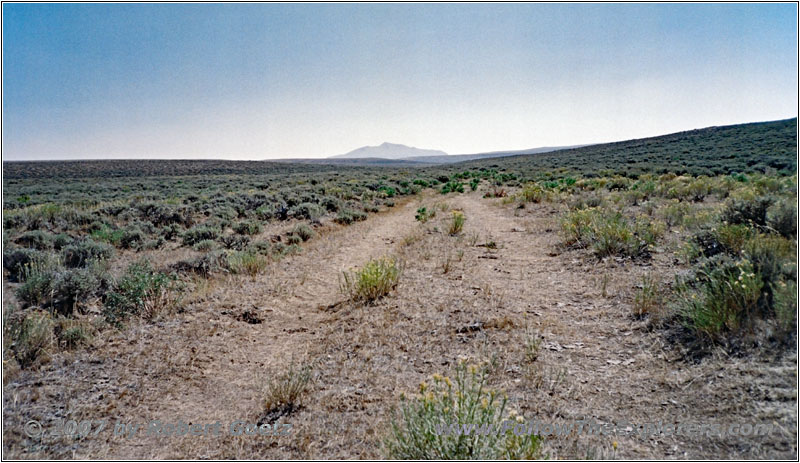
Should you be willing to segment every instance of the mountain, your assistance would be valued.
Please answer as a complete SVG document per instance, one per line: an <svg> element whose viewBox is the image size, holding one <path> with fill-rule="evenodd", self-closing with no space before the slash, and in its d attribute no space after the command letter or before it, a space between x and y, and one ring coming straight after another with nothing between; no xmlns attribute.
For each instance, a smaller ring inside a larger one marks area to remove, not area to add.
<svg viewBox="0 0 800 463"><path fill-rule="evenodd" d="M463 154L443 156L429 156L415 157L412 161L433 164L440 164L455 163L473 160L513 156L545 153L562 150L573 149L590 145L573 145L571 146L543 147L512 151L499 151L471 154Z"/></svg>
<svg viewBox="0 0 800 463"><path fill-rule="evenodd" d="M378 146L365 146L341 155L330 156L333 158L344 158L349 159L372 158L392 159L393 160L413 158L424 156L447 156L447 153L437 150L421 149L400 144L384 143Z"/></svg>

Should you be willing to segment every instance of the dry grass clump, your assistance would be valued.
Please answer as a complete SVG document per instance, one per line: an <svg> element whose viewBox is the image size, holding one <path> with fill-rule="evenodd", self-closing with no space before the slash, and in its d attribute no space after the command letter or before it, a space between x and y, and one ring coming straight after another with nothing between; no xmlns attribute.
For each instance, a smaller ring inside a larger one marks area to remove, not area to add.
<svg viewBox="0 0 800 463"><path fill-rule="evenodd" d="M398 283L402 268L398 258L393 256L387 256L376 259L371 259L362 268L352 272L343 272L340 282L340 290L353 301L359 301L372 302L389 293Z"/></svg>
<svg viewBox="0 0 800 463"><path fill-rule="evenodd" d="M451 220L448 231L450 235L456 235L462 231L466 218L462 211L453 211Z"/></svg>
<svg viewBox="0 0 800 463"><path fill-rule="evenodd" d="M634 295L633 308L633 314L637 317L642 317L646 315L657 316L661 309L663 304L663 295L658 281L651 275L647 275L643 277L641 286Z"/></svg>
<svg viewBox="0 0 800 463"><path fill-rule="evenodd" d="M288 415L302 406L302 399L306 392L313 373L313 365L309 363L297 364L293 360L284 372L270 379L267 385L263 404L265 411L258 423L273 423L283 416Z"/></svg>
<svg viewBox="0 0 800 463"><path fill-rule="evenodd" d="M268 259L254 251L238 251L240 252L235 252L228 256L228 267L233 274L245 274L254 277L263 271L268 266Z"/></svg>

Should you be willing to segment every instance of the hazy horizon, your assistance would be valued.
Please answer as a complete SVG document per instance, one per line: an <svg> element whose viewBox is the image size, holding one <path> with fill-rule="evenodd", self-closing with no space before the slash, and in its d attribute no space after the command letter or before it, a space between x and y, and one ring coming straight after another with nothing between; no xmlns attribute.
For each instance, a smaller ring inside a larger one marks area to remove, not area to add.
<svg viewBox="0 0 800 463"><path fill-rule="evenodd" d="M234 159L249 160L327 157L386 142L461 154L612 142L714 126L797 118L797 6L793 4L290 4L3 4L3 160L118 159Z"/></svg>

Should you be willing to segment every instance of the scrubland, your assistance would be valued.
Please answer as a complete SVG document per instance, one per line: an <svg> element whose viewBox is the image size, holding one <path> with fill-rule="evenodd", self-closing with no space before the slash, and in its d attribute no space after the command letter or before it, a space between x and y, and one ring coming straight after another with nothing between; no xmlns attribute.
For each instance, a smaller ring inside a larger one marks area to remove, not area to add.
<svg viewBox="0 0 800 463"><path fill-rule="evenodd" d="M797 458L797 229L796 120L706 130L539 155L498 158L438 167L371 167L201 161L5 163L3 185L3 454L19 458ZM772 424L767 436L636 436L632 430L616 435L441 437L433 432L440 423L566 422L591 419L608 423ZM143 423L152 421L290 423L289 436L121 437L110 433L31 439L22 428L31 419L50 429L60 421L104 420Z"/></svg>

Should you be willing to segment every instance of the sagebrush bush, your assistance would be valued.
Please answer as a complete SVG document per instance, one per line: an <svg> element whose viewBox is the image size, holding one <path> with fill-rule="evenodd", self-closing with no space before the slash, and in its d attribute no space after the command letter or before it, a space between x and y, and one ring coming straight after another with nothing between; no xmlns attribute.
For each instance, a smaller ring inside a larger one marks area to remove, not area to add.
<svg viewBox="0 0 800 463"><path fill-rule="evenodd" d="M51 254L39 250L27 248L15 248L10 249L6 248L3 255L3 265L5 269L9 271L9 279L12 281L19 281L22 273L26 265L33 264L47 260Z"/></svg>
<svg viewBox="0 0 800 463"><path fill-rule="evenodd" d="M534 459L540 456L541 437L528 432L530 428L523 417L508 409L508 399L505 393L488 388L488 366L468 365L458 362L452 378L434 375L432 384L420 383L419 394L409 398L402 397L399 410L392 411L389 435L384 439L384 452L387 459L414 460L483 460ZM480 432L481 428L490 432Z"/></svg>
<svg viewBox="0 0 800 463"><path fill-rule="evenodd" d="M179 288L174 277L161 272L155 271L149 261L141 260L129 266L125 274L106 295L105 306L105 315L109 322L119 325L124 319L131 315L139 315L146 319L151 319L162 313L172 310L177 304L179 300L178 293Z"/></svg>
<svg viewBox="0 0 800 463"><path fill-rule="evenodd" d="M89 299L97 295L103 285L103 281L102 277L98 277L97 271L93 268L78 268L65 270L56 273L53 281L54 299L53 303L58 305L63 313L71 314L74 310L77 303L84 303Z"/></svg>
<svg viewBox="0 0 800 463"><path fill-rule="evenodd" d="M31 248L39 250L48 250L53 247L54 237L52 234L42 230L34 230L23 233L15 242L27 248Z"/></svg>
<svg viewBox="0 0 800 463"><path fill-rule="evenodd" d="M233 234L227 235L220 238L220 241L225 248L228 249L240 251L245 249L249 245L250 241L249 236Z"/></svg>
<svg viewBox="0 0 800 463"><path fill-rule="evenodd" d="M675 226L682 225L686 216L688 215L691 209L689 204L675 200L670 200L669 202L659 209L659 213L670 227Z"/></svg>
<svg viewBox="0 0 800 463"><path fill-rule="evenodd" d="M182 237L184 245L191 246L203 240L215 240L220 236L221 232L218 228L211 227L203 225L199 225L191 228L183 233Z"/></svg>
<svg viewBox="0 0 800 463"><path fill-rule="evenodd" d="M243 235L254 235L260 233L261 229L260 224L254 221L243 221L234 225L233 230L237 233Z"/></svg>
<svg viewBox="0 0 800 463"><path fill-rule="evenodd" d="M787 238L795 238L797 235L797 210L796 199L785 199L777 202L768 209L766 220L767 225L778 233Z"/></svg>
<svg viewBox="0 0 800 463"><path fill-rule="evenodd" d="M137 226L133 225L120 230L121 233L119 237L118 244L121 247L125 249L138 249L142 247L145 242L147 235L142 229Z"/></svg>
<svg viewBox="0 0 800 463"><path fill-rule="evenodd" d="M79 267L88 265L91 261L105 260L111 257L114 252L114 248L110 244L97 242L88 237L67 246L62 249L62 254L65 265L69 267Z"/></svg>
<svg viewBox="0 0 800 463"><path fill-rule="evenodd" d="M227 270L228 262L228 255L226 251L222 250L213 250L203 255L193 259L179 261L171 266L172 270L182 273L193 273L206 278L215 273Z"/></svg>
<svg viewBox="0 0 800 463"><path fill-rule="evenodd" d="M216 241L212 240L203 240L193 244L192 248L197 251L206 252L216 249L217 245Z"/></svg>
<svg viewBox="0 0 800 463"><path fill-rule="evenodd" d="M344 225L349 225L357 221L366 220L367 214L361 211L351 210L353 209L348 209L339 211L338 216L333 220L337 223Z"/></svg>
<svg viewBox="0 0 800 463"><path fill-rule="evenodd" d="M318 220L323 215L324 211L316 204L309 202L304 202L289 209L288 215L290 217L302 220Z"/></svg>
<svg viewBox="0 0 800 463"><path fill-rule="evenodd" d="M722 220L732 224L748 224L762 226L766 225L767 212L773 201L773 197L755 196L750 197L732 198L728 203L722 215Z"/></svg>
<svg viewBox="0 0 800 463"><path fill-rule="evenodd" d="M61 233L54 236L53 239L53 248L56 250L60 250L69 245L73 243L76 240L68 234Z"/></svg>
<svg viewBox="0 0 800 463"><path fill-rule="evenodd" d="M754 235L754 231L751 227L741 224L736 224L732 225L723 225L719 226L714 230L712 230L714 236L722 251L726 252L733 255L737 255L741 253L745 245Z"/></svg>
<svg viewBox="0 0 800 463"><path fill-rule="evenodd" d="M303 241L307 241L312 238L315 234L313 230L308 224L303 223L301 224L297 224L292 230L292 235L297 236Z"/></svg>
<svg viewBox="0 0 800 463"><path fill-rule="evenodd" d="M764 297L761 303L762 309L767 312L771 312L773 308L772 292L775 285L782 281L796 279L796 263L795 258L796 246L794 242L774 234L757 234L747 241L743 248L743 254L752 264L754 268L761 276L765 285L764 290Z"/></svg>
<svg viewBox="0 0 800 463"><path fill-rule="evenodd" d="M649 220L643 217L631 224L620 212L607 211L595 208L573 210L562 217L561 226L565 246L591 247L596 255L600 257L615 255L633 257L645 255L648 247L654 244L664 231L664 227L660 222Z"/></svg>
<svg viewBox="0 0 800 463"><path fill-rule="evenodd" d="M55 291L54 284L56 269L52 268L40 262L26 264L20 276L22 283L16 290L16 294L19 300L26 306L45 306L52 300Z"/></svg>
<svg viewBox="0 0 800 463"><path fill-rule="evenodd" d="M95 329L88 323L82 320L77 320L63 317L58 320L54 331L60 347L67 349L72 349L89 344L93 336Z"/></svg>
<svg viewBox="0 0 800 463"><path fill-rule="evenodd" d="M354 301L361 301L372 302L384 296L397 286L401 272L401 266L397 257L382 257L377 259L371 259L360 269L353 272L343 272L340 284L341 291Z"/></svg>
<svg viewBox="0 0 800 463"><path fill-rule="evenodd" d="M680 281L678 285L679 313L687 327L696 332L698 336L715 341L725 334L739 331L744 326L748 326L754 321L759 309L759 300L761 296L761 290L764 285L761 277L749 261L743 260L734 261L727 258L714 259L703 269L697 271L693 279Z"/></svg>

